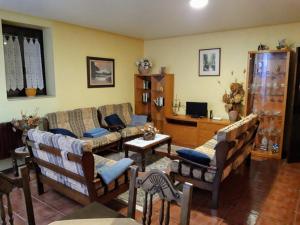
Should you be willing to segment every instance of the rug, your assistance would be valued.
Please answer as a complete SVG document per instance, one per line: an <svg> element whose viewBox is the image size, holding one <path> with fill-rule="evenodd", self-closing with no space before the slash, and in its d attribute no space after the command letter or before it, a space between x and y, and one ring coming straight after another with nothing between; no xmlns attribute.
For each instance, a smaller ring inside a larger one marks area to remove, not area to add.
<svg viewBox="0 0 300 225"><path fill-rule="evenodd" d="M146 172L151 170L154 169L158 169L162 171L168 171L168 166L171 161L172 160L167 157L162 157L149 151L146 155L145 160L146 158L146 169L145 167ZM145 194L143 190L139 189L137 191L136 206L137 210L142 211L145 197ZM107 158L115 160L119 160L125 157L125 153L123 152L119 152L117 153L111 153L104 156ZM140 167L141 158L140 154L134 153L136 152L130 152L129 150L129 157L135 161L138 167L139 165ZM117 200L127 204L128 203L129 191L127 191L117 197ZM162 151L167 152L167 146L162 146L158 148L157 147L156 151ZM178 148L181 148L178 146L172 145L171 148L171 153L175 153ZM153 196L153 201L154 201L158 200L158 196Z"/></svg>

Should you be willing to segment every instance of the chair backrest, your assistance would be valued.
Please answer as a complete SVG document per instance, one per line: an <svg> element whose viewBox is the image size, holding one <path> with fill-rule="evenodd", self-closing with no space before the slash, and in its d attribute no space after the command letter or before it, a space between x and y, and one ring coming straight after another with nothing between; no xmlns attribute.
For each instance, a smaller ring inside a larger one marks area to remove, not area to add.
<svg viewBox="0 0 300 225"><path fill-rule="evenodd" d="M94 128L99 128L100 126L97 113L97 109L94 107L90 107L92 108L81 108L68 111L63 111L50 113L46 115L47 120L48 118L48 123L49 129L60 128L68 129L68 130L72 131L75 135L79 137L83 137L83 133Z"/></svg>
<svg viewBox="0 0 300 225"><path fill-rule="evenodd" d="M132 107L130 103L121 103L123 104L118 104L104 105L99 107L98 110L101 117L101 121L100 122L102 126L107 126L107 124L105 120L105 117L110 115L113 114L117 114L124 123L125 125L129 125L131 122L131 117L133 113Z"/></svg>
<svg viewBox="0 0 300 225"><path fill-rule="evenodd" d="M174 202L181 206L180 225L189 225L191 205L192 191L193 186L189 183L184 183L182 192L176 190L173 184L167 174L162 171L158 170L152 170L148 172L142 177L137 177L138 173L138 169L135 167L131 167L131 172L129 192L129 196L128 217L135 219L136 202L137 188L140 188L145 191L145 197L143 209L142 223L144 224L151 225L153 197L156 193L158 195L161 201L161 205L159 217L159 224L162 225L163 224L168 225L170 220L170 203Z"/></svg>
<svg viewBox="0 0 300 225"><path fill-rule="evenodd" d="M22 188L23 190L24 195L27 214L28 222L29 225L35 225L34 213L33 208L30 189L29 182L29 171L27 167L23 167L21 168L20 169L21 173L21 177L19 178L15 178L13 179L8 177L1 173L0 174L0 212L1 216L2 224L7 224L6 221L6 216L4 204L4 196L6 196L7 200L7 208L8 220L11 225L14 224L13 217L13 212L12 205L10 199L10 194L14 188Z"/></svg>

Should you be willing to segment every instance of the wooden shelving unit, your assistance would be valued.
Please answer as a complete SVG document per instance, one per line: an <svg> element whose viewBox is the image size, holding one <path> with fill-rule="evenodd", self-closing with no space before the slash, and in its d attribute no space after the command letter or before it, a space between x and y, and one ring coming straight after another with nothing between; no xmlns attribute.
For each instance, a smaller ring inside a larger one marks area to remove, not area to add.
<svg viewBox="0 0 300 225"><path fill-rule="evenodd" d="M260 120L260 124L252 151L252 155L258 157L281 159L284 139L284 132L288 84L290 65L290 51L282 50L276 50L272 51L257 51L249 52L248 57L248 69L247 86L246 113L248 114L253 112L259 115Z"/></svg>
<svg viewBox="0 0 300 225"><path fill-rule="evenodd" d="M172 114L172 104L174 93L174 74L155 74L147 75L135 74L135 113L139 115L148 115L148 116L154 124L157 129L163 132L163 126L165 117Z"/></svg>

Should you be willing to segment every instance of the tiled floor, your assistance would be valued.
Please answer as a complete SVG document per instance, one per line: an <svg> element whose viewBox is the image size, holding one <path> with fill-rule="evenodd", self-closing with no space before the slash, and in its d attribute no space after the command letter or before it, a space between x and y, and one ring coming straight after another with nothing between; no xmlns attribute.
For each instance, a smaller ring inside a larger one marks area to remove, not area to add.
<svg viewBox="0 0 300 225"><path fill-rule="evenodd" d="M250 168L243 166L227 179L222 188L220 200L220 206L218 210L210 210L210 193L199 190L194 190L193 197L191 217L191 225L198 225L203 224L208 225L212 224L233 225L256 224L263 225L285 225L300 224L300 163L296 164L286 164L285 162L271 161L253 161ZM35 182L32 178L31 183L35 216L37 225L47 224L60 218L70 213L74 210L81 207L81 206L46 187L47 192L38 197ZM25 224L26 216L23 206L20 202L24 202L19 191L15 190L13 195L15 210L15 224ZM171 219L170 224L178 224L180 208L177 206L172 206L171 211ZM108 206L126 215L128 208L116 201L111 201ZM155 204L154 208L153 221L158 217L158 213L159 204ZM136 218L140 219L140 212Z"/></svg>

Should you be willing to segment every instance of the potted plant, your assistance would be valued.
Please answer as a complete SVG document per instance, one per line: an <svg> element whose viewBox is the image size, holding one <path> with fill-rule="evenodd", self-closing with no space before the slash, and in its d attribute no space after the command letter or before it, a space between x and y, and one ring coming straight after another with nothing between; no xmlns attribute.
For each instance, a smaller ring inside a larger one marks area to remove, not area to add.
<svg viewBox="0 0 300 225"><path fill-rule="evenodd" d="M145 75L149 74L152 67L152 63L149 59L145 58L142 59L136 62L136 64L138 68L139 73L142 74L147 74Z"/></svg>
<svg viewBox="0 0 300 225"><path fill-rule="evenodd" d="M232 122L239 120L243 111L243 104L245 92L243 88L243 84L241 83L235 82L230 85L230 92L228 95L226 91L224 95L223 96L223 101L225 104L225 109L229 116L229 120Z"/></svg>

